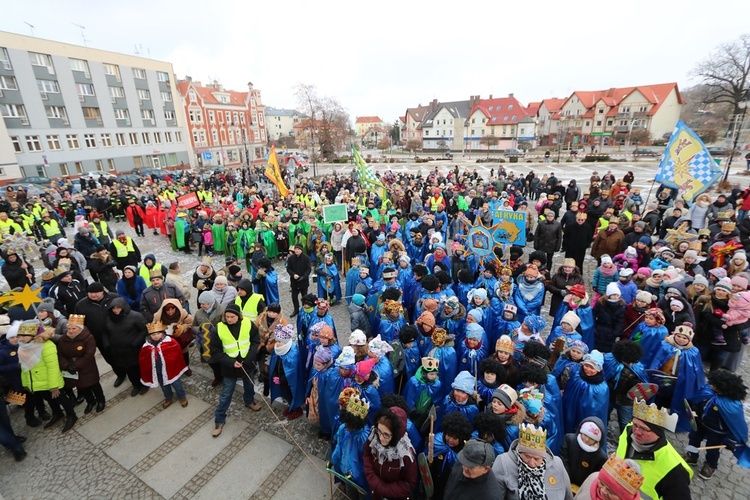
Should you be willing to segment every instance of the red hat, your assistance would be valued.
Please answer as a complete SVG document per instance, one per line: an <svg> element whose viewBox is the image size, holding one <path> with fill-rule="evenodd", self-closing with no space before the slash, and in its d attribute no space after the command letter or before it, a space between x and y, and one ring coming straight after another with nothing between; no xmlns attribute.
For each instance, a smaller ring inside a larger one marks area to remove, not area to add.
<svg viewBox="0 0 750 500"><path fill-rule="evenodd" d="M571 294L575 295L580 298L585 298L586 294L586 290L584 285L580 284L576 284L571 287L569 291Z"/></svg>
<svg viewBox="0 0 750 500"><path fill-rule="evenodd" d="M369 358L359 362L355 364L355 369L356 375L365 380L369 380L369 378L374 366L378 361L374 358Z"/></svg>

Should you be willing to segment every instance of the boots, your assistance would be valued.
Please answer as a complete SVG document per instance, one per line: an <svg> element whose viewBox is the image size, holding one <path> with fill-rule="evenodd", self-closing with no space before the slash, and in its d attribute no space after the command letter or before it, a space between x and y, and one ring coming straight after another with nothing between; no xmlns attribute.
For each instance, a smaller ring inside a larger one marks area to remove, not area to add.
<svg viewBox="0 0 750 500"><path fill-rule="evenodd" d="M74 426L78 420L78 417L74 413L68 416L67 416L65 424L62 430L62 434L65 434L71 430Z"/></svg>

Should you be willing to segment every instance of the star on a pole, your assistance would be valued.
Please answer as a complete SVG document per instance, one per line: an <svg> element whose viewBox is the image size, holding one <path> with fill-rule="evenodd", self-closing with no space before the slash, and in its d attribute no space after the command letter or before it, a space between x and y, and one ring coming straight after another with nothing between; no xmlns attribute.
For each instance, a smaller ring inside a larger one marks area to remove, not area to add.
<svg viewBox="0 0 750 500"><path fill-rule="evenodd" d="M35 304L43 302L39 295L41 291L41 287L34 290L32 290L27 283L21 292L10 292L0 297L0 303L6 303L11 302L11 305L21 305L24 309L28 310Z"/></svg>

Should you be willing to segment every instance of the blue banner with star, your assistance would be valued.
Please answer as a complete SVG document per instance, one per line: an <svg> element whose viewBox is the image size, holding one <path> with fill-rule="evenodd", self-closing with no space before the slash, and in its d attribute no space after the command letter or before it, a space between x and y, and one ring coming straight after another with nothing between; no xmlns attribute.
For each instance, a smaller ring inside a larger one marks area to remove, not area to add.
<svg viewBox="0 0 750 500"><path fill-rule="evenodd" d="M662 158L655 180L668 187L678 190L684 199L690 202L696 197L707 190L718 181L722 174L721 170L713 159L702 141L694 131L681 121L678 121Z"/></svg>

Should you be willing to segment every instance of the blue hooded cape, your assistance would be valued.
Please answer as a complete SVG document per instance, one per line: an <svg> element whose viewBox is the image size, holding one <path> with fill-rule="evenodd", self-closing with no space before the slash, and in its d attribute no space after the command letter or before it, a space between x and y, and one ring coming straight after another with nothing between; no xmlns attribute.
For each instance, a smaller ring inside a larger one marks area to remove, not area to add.
<svg viewBox="0 0 750 500"><path fill-rule="evenodd" d="M300 408L305 402L305 393L307 378L303 375L300 363L300 353L297 344L293 343L288 353L280 357L273 350L271 354L269 373L273 374L277 364L281 360L285 376L292 394L292 401L289 402L289 408L292 409ZM269 381L270 385L270 393L272 400L282 396L280 386Z"/></svg>
<svg viewBox="0 0 750 500"><path fill-rule="evenodd" d="M327 411L327 407L324 403L323 396L326 392L325 388L325 384L327 380L326 373L327 370L321 371L313 369L306 386L305 393L306 398L310 395L314 379L317 380L318 394L318 404L319 422L321 433L330 435L332 431L330 419L328 418ZM336 368L329 367L328 370Z"/></svg>
<svg viewBox="0 0 750 500"><path fill-rule="evenodd" d="M355 288L359 279L359 268L353 267L346 273L345 284L345 294L347 303L351 303L351 298L355 293Z"/></svg>
<svg viewBox="0 0 750 500"><path fill-rule="evenodd" d="M750 468L750 449L747 445L748 426L744 414L742 401L740 401L717 395L713 392L708 384L706 384L699 395L693 397L689 402L696 403L702 401L707 401L704 407L704 414L713 404L717 407L724 422L729 430L731 438L738 444L733 452L738 461L738 465L746 468Z"/></svg>
<svg viewBox="0 0 750 500"><path fill-rule="evenodd" d="M439 393L441 399L446 397L451 390L451 385L459 372L456 352L454 348L449 346L434 347L428 355L439 360L438 373L442 384Z"/></svg>
<svg viewBox="0 0 750 500"><path fill-rule="evenodd" d="M580 323L576 330L581 335L581 339L591 350L595 349L595 335L593 309L588 305L582 306L575 309L571 309L568 303L563 301L556 312L552 327L553 330L560 325L562 318L568 311L573 310L580 320Z"/></svg>
<svg viewBox="0 0 750 500"><path fill-rule="evenodd" d="M472 424L475 417L479 412L478 407L469 399L465 405L458 405L450 392L444 399L442 405L438 408L437 417L435 424L435 428L439 428L443 417L451 413L458 412L462 413ZM450 384L446 385L450 388Z"/></svg>
<svg viewBox="0 0 750 500"><path fill-rule="evenodd" d="M383 356L373 368L373 370L377 373L379 380L379 385L377 389L381 396L390 393L395 393L395 386L392 366L387 356Z"/></svg>
<svg viewBox="0 0 750 500"><path fill-rule="evenodd" d="M613 386L617 387L618 382L624 366L623 364L617 361L611 353L605 353L603 371L605 379L607 382L613 381ZM643 383L649 383L649 378L645 368L640 361L630 366L630 368L633 372Z"/></svg>
<svg viewBox="0 0 750 500"><path fill-rule="evenodd" d="M569 334L564 333L561 326L556 326L550 333L545 342L547 347L551 347L553 342L558 338L563 337L565 338L566 344L569 348L573 341L578 340L583 341L582 336L576 331Z"/></svg>
<svg viewBox="0 0 750 500"><path fill-rule="evenodd" d="M381 339L389 343L393 342L397 337L402 327L406 325L406 321L402 315L395 321L391 321L381 315L381 319L378 328L377 332L381 337Z"/></svg>
<svg viewBox="0 0 750 500"><path fill-rule="evenodd" d="M590 383L582 379L580 373L582 369L581 365L573 365L570 371L570 378L567 384L562 398L565 433L576 433L580 422L587 417L596 416L604 422L608 420L609 404L609 388L605 380L597 384Z"/></svg>
<svg viewBox="0 0 750 500"><path fill-rule="evenodd" d="M646 367L649 367L660 347L662 342L668 335L667 327L661 326L655 326L651 327L646 325L645 321L641 321L630 335L631 340L639 343L643 349L644 355L640 362Z"/></svg>
<svg viewBox="0 0 750 500"><path fill-rule="evenodd" d="M476 378L479 374L479 365L484 358L488 355L487 341L482 341L477 349L470 349L465 341L457 345L458 367L458 372L467 371Z"/></svg>
<svg viewBox="0 0 750 500"><path fill-rule="evenodd" d="M345 378L341 376L337 367L333 366L323 374L324 381L323 388L320 392L319 397L319 401L321 420L321 431L323 428L323 418L324 416L328 419L327 429L338 429L337 423L340 409L338 401L341 391L346 388L354 385L353 376Z"/></svg>
<svg viewBox="0 0 750 500"><path fill-rule="evenodd" d="M364 445L371 431L371 427L366 424L362 429L352 432L348 431L345 424L341 424L338 429L334 438L336 445L330 460L336 471L344 475L351 475L351 479L366 491L369 489L364 470L364 464L363 457Z"/></svg>
<svg viewBox="0 0 750 500"><path fill-rule="evenodd" d="M278 276L275 270L271 270L266 273L265 284L264 296L267 304L280 303L279 291L278 286Z"/></svg>
<svg viewBox="0 0 750 500"><path fill-rule="evenodd" d="M338 269L335 263L327 266L324 262L317 267L316 273L318 274L317 287L317 293L319 297L325 297L327 292L328 296L333 295L336 301L341 300L341 293L340 278ZM321 277L320 273L325 273L325 275Z"/></svg>
<svg viewBox="0 0 750 500"><path fill-rule="evenodd" d="M442 400L439 396L442 383L439 378L432 384L425 383L416 373L414 376L410 377L404 389L404 395L408 407L410 411L415 409L415 407L421 395L424 391L428 392L432 402L436 407L439 406Z"/></svg>

